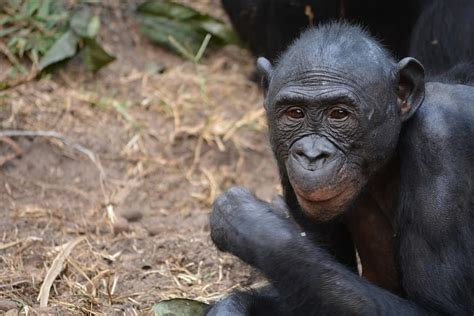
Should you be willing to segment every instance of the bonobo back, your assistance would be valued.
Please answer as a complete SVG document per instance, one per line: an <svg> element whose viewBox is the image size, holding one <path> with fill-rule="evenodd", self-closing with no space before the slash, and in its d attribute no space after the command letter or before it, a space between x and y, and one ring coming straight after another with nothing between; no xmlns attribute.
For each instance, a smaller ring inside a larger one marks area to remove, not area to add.
<svg viewBox="0 0 474 316"><path fill-rule="evenodd" d="M449 84L434 82L428 82L425 87L425 97L423 102L417 112L404 128L407 137L415 139L421 137L430 142L423 145L425 147L435 146L435 148L445 152L449 150L456 150L450 159L465 159L467 164L469 162L467 171L471 169L472 159L474 152L474 87L465 85L455 84Z"/></svg>
<svg viewBox="0 0 474 316"><path fill-rule="evenodd" d="M474 234L474 225L464 226L468 223L474 224L470 215L474 210L474 170L473 166L474 148L474 87L463 85L437 83L431 82L426 84L425 99L413 117L403 125L400 139L399 152L404 154L400 156L402 169L407 171L402 175L401 184L402 189L411 186L421 195L428 195L434 191L444 192L435 198L424 198L426 206L413 216L418 217L420 222L431 228L428 232L434 237L455 227L465 227ZM474 249L467 251L474 257ZM408 207L410 198L404 201Z"/></svg>

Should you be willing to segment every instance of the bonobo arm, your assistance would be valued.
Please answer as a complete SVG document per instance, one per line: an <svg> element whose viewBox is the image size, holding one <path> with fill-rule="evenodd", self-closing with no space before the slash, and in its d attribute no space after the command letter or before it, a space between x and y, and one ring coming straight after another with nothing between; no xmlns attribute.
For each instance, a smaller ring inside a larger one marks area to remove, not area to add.
<svg viewBox="0 0 474 316"><path fill-rule="evenodd" d="M270 284L263 287L242 291L236 291L211 305L206 314L207 316L220 315L238 315L246 316L253 315L264 316L269 315L273 316L286 315L290 315L289 310L275 288ZM331 224L320 225L310 224L305 228L307 232L317 232L317 243L314 239L312 243L315 247L323 246L327 251L333 255L335 259L343 264L354 272L357 272L357 266L354 246L348 231L343 223L333 223ZM271 210L279 217L292 220L286 203L282 196L275 196L271 202Z"/></svg>
<svg viewBox="0 0 474 316"><path fill-rule="evenodd" d="M232 188L216 200L211 218L211 236L218 249L231 253L263 272L277 290L284 303L293 315L338 314L349 314L370 315L377 314L388 315L392 314L403 315L430 313L422 307L369 283L332 258L322 249L315 246L295 224L273 212L270 204L258 199L246 189Z"/></svg>

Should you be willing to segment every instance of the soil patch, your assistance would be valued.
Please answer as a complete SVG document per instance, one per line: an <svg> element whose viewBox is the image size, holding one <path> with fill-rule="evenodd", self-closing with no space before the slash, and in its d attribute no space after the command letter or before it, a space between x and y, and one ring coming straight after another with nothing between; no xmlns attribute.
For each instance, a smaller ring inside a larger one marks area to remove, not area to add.
<svg viewBox="0 0 474 316"><path fill-rule="evenodd" d="M195 65L151 44L139 34L129 7L109 5L103 8L101 42L119 59L95 75L86 72L79 63L73 61L56 75L26 84L0 94L0 129L53 130L62 134L70 141L88 148L99 158L106 175L102 178L97 166L84 154L53 138L27 137L11 139L21 148L21 156L0 165L0 313L11 308L14 301L38 310L37 296L46 274L64 244L83 236L87 239L75 247L66 261L65 269L53 283L47 311L53 313L97 314L117 312L147 312L154 302L164 298L183 297L212 301L239 286L247 286L259 279L257 274L229 255L218 253L209 240L208 217L212 202L219 193L234 184L249 187L264 199L271 199L279 190L275 164L268 146L261 94L257 86L247 78L253 69L253 58L245 51L235 46L210 52L201 65ZM223 16L217 1L192 1L198 8ZM15 152L13 147L6 142L0 142L0 159Z"/></svg>

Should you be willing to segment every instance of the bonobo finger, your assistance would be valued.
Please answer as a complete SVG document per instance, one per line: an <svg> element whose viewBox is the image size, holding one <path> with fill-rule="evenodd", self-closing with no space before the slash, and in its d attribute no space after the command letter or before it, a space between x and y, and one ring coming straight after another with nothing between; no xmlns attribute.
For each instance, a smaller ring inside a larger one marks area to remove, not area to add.
<svg viewBox="0 0 474 316"><path fill-rule="evenodd" d="M213 242L219 250L223 251L227 251L226 235L226 231L228 230L224 217L221 211L221 207L218 206L225 202L225 198L219 198L214 204L213 210L210 215L209 221L210 227L210 235Z"/></svg>
<svg viewBox="0 0 474 316"><path fill-rule="evenodd" d="M241 187L233 187L229 189L223 194L225 195L229 198L231 199L246 198L256 198L247 188Z"/></svg>

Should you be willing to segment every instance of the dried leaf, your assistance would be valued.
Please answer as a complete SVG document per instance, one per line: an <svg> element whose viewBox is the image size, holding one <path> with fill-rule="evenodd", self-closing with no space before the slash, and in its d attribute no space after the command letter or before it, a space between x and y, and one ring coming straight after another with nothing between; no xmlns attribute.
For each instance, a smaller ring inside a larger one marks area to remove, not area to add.
<svg viewBox="0 0 474 316"><path fill-rule="evenodd" d="M50 290L53 283L56 278L61 272L63 269L64 263L67 258L70 254L74 247L87 238L83 237L80 237L63 245L61 250L53 261L52 265L49 269L41 286L38 298L40 302L40 307L43 308L47 307L49 296Z"/></svg>

